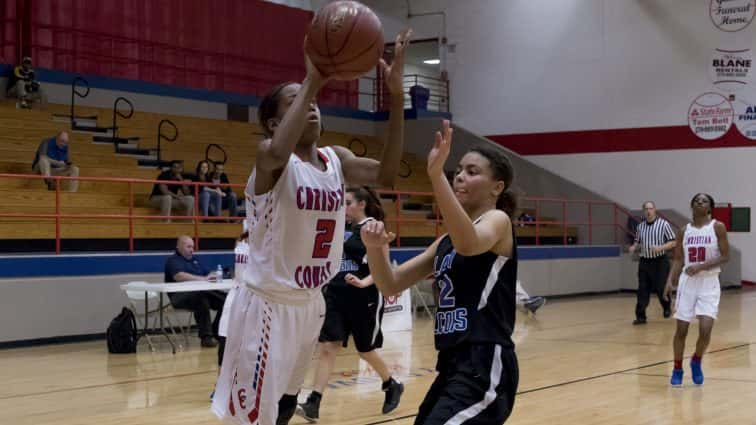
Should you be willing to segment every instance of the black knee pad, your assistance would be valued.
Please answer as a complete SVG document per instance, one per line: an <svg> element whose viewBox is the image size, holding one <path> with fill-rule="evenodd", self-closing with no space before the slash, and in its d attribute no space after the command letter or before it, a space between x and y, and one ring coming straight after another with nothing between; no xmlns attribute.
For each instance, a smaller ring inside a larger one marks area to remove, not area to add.
<svg viewBox="0 0 756 425"><path fill-rule="evenodd" d="M294 416L297 404L298 398L296 394L294 395L284 394L281 398L278 403L278 415L276 425L288 425L290 419Z"/></svg>

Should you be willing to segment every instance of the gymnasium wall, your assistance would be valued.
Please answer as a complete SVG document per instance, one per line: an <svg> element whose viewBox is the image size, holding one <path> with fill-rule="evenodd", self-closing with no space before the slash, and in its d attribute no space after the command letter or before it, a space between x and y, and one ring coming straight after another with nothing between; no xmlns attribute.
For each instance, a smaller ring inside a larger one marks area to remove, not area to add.
<svg viewBox="0 0 756 425"><path fill-rule="evenodd" d="M726 134L709 132L705 141L689 128L689 109L696 98L708 91L735 98L731 103L739 112L756 103L756 84L749 66L746 78L717 77L711 66L717 49L739 51L738 57L749 60L756 41L756 24L745 24L753 18L754 2L747 0L657 0L635 1L611 0L452 1L410 0L412 13L445 10L450 51L446 58L452 95L451 110L456 122L475 133L489 135L492 139L526 156L528 160L612 200L636 209L646 199L656 200L658 207L673 209L687 216L690 197L701 190L711 193L717 201L747 207L756 196L756 186L749 184L751 164L756 160L756 141L745 138L734 123ZM442 35L439 17L406 19L407 2L366 1L380 13L385 24L396 27L407 22L425 34ZM729 238L747 260L756 254L756 239L747 233L733 234ZM747 12L730 15L731 22L743 18L744 24L722 24L723 15L716 13L721 2L722 8L743 7ZM745 260L742 266L742 279L756 282L756 263ZM721 82L736 79L749 84Z"/></svg>
<svg viewBox="0 0 756 425"><path fill-rule="evenodd" d="M535 156L527 158L579 184L594 188L598 192L639 208L646 199L656 200L658 207L674 209L688 214L690 201L694 193L701 191L711 193L718 202L730 202L737 206L751 206L756 196L756 187L750 183L749 171L753 169L756 153L751 148L699 150L560 155ZM731 233L729 237L730 244L739 249L744 260L742 264L742 279L748 281L756 281L756 265L752 260L756 252L756 240L751 233Z"/></svg>
<svg viewBox="0 0 756 425"><path fill-rule="evenodd" d="M26 278L20 279L0 279L0 292L5 300L10 300L0 312L0 319L5 324L0 331L0 344L14 341L97 334L104 333L111 319L115 317L122 307L128 304L128 300L119 285L134 281L163 281L162 273L139 273L141 274Z"/></svg>
<svg viewBox="0 0 756 425"><path fill-rule="evenodd" d="M707 63L716 48L751 47L756 41L756 24L736 33L721 32L713 24L708 12L710 0L539 0L521 1L471 0L462 2L451 0L409 0L413 13L445 10L448 44L447 66L452 90L452 115L465 127L480 134L495 135L686 125L688 108L695 96L715 89L708 78ZM387 35L406 25L412 26L421 37L441 37L441 18L436 16L408 18L406 2L386 2L366 0L381 16Z"/></svg>
<svg viewBox="0 0 756 425"><path fill-rule="evenodd" d="M0 269L6 271L0 281L0 299L8 300L0 313L0 320L5 326L0 327L0 348L15 345L22 341L99 334L104 333L110 321L129 301L119 286L132 281L162 282L162 271L167 252L135 255L121 254L43 256L0 256ZM574 247L524 247L520 249L519 277L531 295L560 295L595 292L612 292L628 287L621 282L629 274L623 272L623 258L618 247L612 246ZM212 252L198 255L205 265L221 264L226 265L233 263L232 252ZM416 249L394 249L391 256L400 263L420 252Z"/></svg>

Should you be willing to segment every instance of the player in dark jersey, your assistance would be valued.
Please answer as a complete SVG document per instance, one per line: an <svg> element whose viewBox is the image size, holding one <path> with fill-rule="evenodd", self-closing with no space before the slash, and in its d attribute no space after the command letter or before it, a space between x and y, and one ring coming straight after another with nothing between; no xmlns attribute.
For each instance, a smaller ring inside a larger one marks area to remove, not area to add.
<svg viewBox="0 0 756 425"><path fill-rule="evenodd" d="M316 371L314 387L306 402L298 406L297 413L312 423L319 419L319 406L337 355L342 346L346 347L350 334L361 358L370 364L383 380L382 389L386 393L382 413L386 414L394 410L398 405L405 386L393 378L387 366L375 350L382 346L383 338L380 326L383 313L383 298L374 284L372 280L366 258L366 249L361 239L360 230L365 223L375 220L383 220L385 215L377 194L367 187L347 188L346 198L346 219L351 225L351 230L346 232L340 272L330 281L324 290L326 305L326 315L319 339L319 359Z"/></svg>
<svg viewBox="0 0 756 425"><path fill-rule="evenodd" d="M423 253L392 270L389 263L388 245L393 238L380 221L366 222L361 231L372 275L379 289L386 295L397 294L421 280L430 273L434 273L438 308L435 319L435 345L439 353L436 367L439 373L419 408L415 424L431 425L442 424L502 424L512 412L518 381L518 366L511 337L515 323L517 263L516 243L510 216L514 213L516 198L509 189L513 179L513 169L508 159L498 150L486 147L470 149L461 160L451 186L444 176L444 164L449 154L452 132L448 121L444 121L442 132L437 132L435 144L428 156L428 172L447 233L437 240Z"/></svg>

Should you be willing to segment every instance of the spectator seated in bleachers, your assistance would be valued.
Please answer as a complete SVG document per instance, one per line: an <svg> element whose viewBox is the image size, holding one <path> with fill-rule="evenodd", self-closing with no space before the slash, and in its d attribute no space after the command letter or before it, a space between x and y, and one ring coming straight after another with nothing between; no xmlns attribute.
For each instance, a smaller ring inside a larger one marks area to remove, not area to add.
<svg viewBox="0 0 756 425"><path fill-rule="evenodd" d="M204 217L213 216L220 216L222 208L222 198L224 195L220 188L211 186L199 186L199 203L200 215ZM210 162L206 160L201 160L197 165L195 174L193 177L193 182L208 183L212 183L210 166Z"/></svg>
<svg viewBox="0 0 756 425"><path fill-rule="evenodd" d="M35 74L32 65L32 61L30 57L24 57L21 64L15 67L8 81L7 92L8 97L18 98L17 107L30 109L32 101L43 101L42 90L40 84L35 79Z"/></svg>
<svg viewBox="0 0 756 425"><path fill-rule="evenodd" d="M219 188L222 198L222 209L229 209L229 216L234 217L238 215L238 203L237 196L231 187L221 187ZM229 184L230 182L225 172L225 164L219 162L215 164L214 171L212 174L212 181L216 184Z"/></svg>
<svg viewBox="0 0 756 425"><path fill-rule="evenodd" d="M167 294L174 308L189 310L193 312L197 325L202 347L217 347L218 328L226 295L223 291L197 291L193 292L171 292ZM201 264L193 254L194 250L194 241L188 236L179 236L177 242L176 251L166 260L164 278L166 283L193 281L215 281L218 277ZM217 311L215 319L211 322L211 309Z"/></svg>
<svg viewBox="0 0 756 425"><path fill-rule="evenodd" d="M65 131L61 131L56 136L42 141L38 147L32 166L32 168L35 172L47 177L54 176L60 176L79 177L79 168L71 163L68 147L69 141L69 134ZM76 192L78 188L78 180L69 180L68 184L70 192ZM55 190L56 186L54 179L45 179L49 190Z"/></svg>
<svg viewBox="0 0 756 425"><path fill-rule="evenodd" d="M535 217L531 215L526 212L523 212L518 218L518 224L521 228L527 225L532 225L536 221Z"/></svg>
<svg viewBox="0 0 756 425"><path fill-rule="evenodd" d="M150 198L150 203L153 207L160 208L161 215L166 216L172 216L174 208L181 210L188 216L194 215L194 198L190 186L186 184L189 180L183 173L183 163L177 160L171 161L171 168L161 173L156 180L167 181L173 181L184 182L184 184L176 184L156 183L153 188ZM170 218L165 221L170 223Z"/></svg>

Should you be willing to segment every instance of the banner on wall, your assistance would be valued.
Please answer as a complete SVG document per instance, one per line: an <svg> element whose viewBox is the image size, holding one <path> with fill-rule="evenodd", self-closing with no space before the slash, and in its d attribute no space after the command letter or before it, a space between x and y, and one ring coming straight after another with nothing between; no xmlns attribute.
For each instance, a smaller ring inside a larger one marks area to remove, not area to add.
<svg viewBox="0 0 756 425"><path fill-rule="evenodd" d="M399 295L395 296L384 297L384 313L382 325L383 332L394 331L403 331L412 329L412 319L411 296L410 291L408 288Z"/></svg>
<svg viewBox="0 0 756 425"><path fill-rule="evenodd" d="M688 118L689 126L696 136L705 140L714 140L721 137L728 132L733 122L734 116L733 108L728 99L718 93L709 92L699 96L691 103L688 113Z"/></svg>
<svg viewBox="0 0 756 425"><path fill-rule="evenodd" d="M756 102L749 101L743 98L740 98L733 103L735 118L735 125L739 132L745 137L751 140L756 140Z"/></svg>
<svg viewBox="0 0 756 425"><path fill-rule="evenodd" d="M710 0L710 8L709 12L712 23L719 29L726 32L736 32L744 29L750 25L754 18L756 11L756 0Z"/></svg>
<svg viewBox="0 0 756 425"><path fill-rule="evenodd" d="M709 75L715 87L728 92L735 92L740 90L751 82L752 70L752 56L751 49L732 50L720 49L715 50L709 65Z"/></svg>

